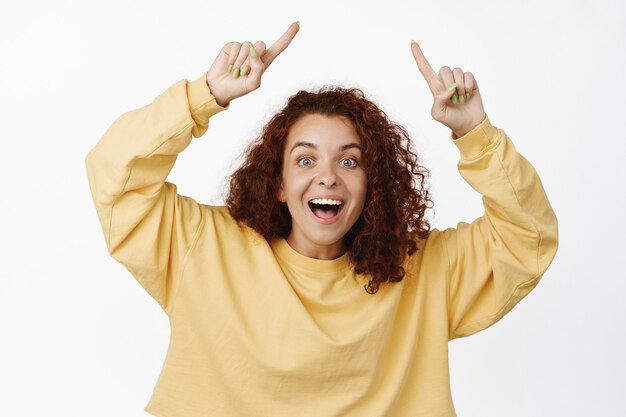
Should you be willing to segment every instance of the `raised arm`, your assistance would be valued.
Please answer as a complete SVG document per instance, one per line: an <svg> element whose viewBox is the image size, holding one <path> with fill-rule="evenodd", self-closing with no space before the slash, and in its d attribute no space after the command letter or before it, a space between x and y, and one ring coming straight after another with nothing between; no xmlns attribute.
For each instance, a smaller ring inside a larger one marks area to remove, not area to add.
<svg viewBox="0 0 626 417"><path fill-rule="evenodd" d="M532 165L518 152L504 131L493 126L485 113L476 81L472 75L457 68L452 71L444 66L437 76L417 44L413 43L411 47L419 69L428 83L434 98L432 116L451 129L453 142L460 150L459 172L470 185L483 196L485 214L470 224L463 222L441 232L436 230L431 237L441 248L447 263L447 300L449 339L467 336L484 329L498 321L535 287L555 256L558 246L558 232L557 221L539 177Z"/></svg>
<svg viewBox="0 0 626 417"><path fill-rule="evenodd" d="M125 113L116 120L85 158L88 180L107 246L112 257L124 265L145 289L169 315L186 255L193 246L205 220L200 205L190 197L180 196L175 185L165 181L175 162L178 154L186 148L194 137L201 137L208 128L209 117L225 109L231 100L258 88L262 74L274 58L285 49L297 31L299 25L293 24L277 43L266 51L263 43L257 43L260 50L249 54L249 42L226 44L207 73L192 82L181 80L169 88L149 105ZM233 76L227 65L245 63L250 66L249 74Z"/></svg>

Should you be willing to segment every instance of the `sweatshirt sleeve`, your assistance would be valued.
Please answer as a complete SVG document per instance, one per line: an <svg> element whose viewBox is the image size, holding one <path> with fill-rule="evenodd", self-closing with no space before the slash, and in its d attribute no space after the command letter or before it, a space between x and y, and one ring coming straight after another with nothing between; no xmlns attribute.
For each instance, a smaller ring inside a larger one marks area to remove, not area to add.
<svg viewBox="0 0 626 417"><path fill-rule="evenodd" d="M165 181L175 162L178 154L188 146L193 136L197 138L205 133L211 116L225 109L217 104L206 83L205 75L192 82L181 80L154 99L152 103L121 115L109 128L85 159L89 184L108 250L112 257L124 265L143 287L169 315L187 253L193 245L204 222L203 212L196 200L178 194L176 185Z"/></svg>
<svg viewBox="0 0 626 417"><path fill-rule="evenodd" d="M537 172L527 160L517 152L512 142L505 132L492 126L487 116L482 123L462 137L454 140L461 153L458 169L463 178L478 192L483 195L484 215L469 224L461 221L456 228L447 229L441 232L443 248L449 260L448 289L448 310L449 340L470 335L487 328L498 321L535 287L555 256L558 245L557 219L549 202Z"/></svg>

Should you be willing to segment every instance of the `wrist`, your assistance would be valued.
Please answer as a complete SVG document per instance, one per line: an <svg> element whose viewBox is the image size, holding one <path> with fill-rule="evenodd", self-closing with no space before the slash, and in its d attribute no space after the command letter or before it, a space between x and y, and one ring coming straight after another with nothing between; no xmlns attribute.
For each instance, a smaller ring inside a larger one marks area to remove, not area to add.
<svg viewBox="0 0 626 417"><path fill-rule="evenodd" d="M217 104L222 107L228 107L230 100L227 100L222 97L221 98L221 94L214 90L211 86L208 80L208 73L206 79L205 77L205 81L208 88L212 96L214 97Z"/></svg>
<svg viewBox="0 0 626 417"><path fill-rule="evenodd" d="M463 136L464 136L475 128L479 125L485 120L486 114L487 113L483 113L482 117L480 117L478 121L475 121L471 123L466 126L459 129L453 129L452 131L454 140L455 139L457 139Z"/></svg>
<svg viewBox="0 0 626 417"><path fill-rule="evenodd" d="M225 108L229 106L230 102L231 101L228 101L224 102L216 97L215 96L215 100L218 105Z"/></svg>

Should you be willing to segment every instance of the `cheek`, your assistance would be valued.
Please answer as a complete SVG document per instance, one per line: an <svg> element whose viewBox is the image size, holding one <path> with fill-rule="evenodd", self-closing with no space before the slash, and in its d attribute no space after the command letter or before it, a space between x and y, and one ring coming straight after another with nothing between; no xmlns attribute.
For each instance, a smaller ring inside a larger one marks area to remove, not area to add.
<svg viewBox="0 0 626 417"><path fill-rule="evenodd" d="M287 172L282 181L282 188L284 197L288 199L297 200L301 199L303 193L307 190L308 185L307 179L300 176L295 175L292 173Z"/></svg>
<svg viewBox="0 0 626 417"><path fill-rule="evenodd" d="M364 201L367 194L368 186L368 182L365 173L363 173L360 179L359 183L360 195Z"/></svg>
<svg viewBox="0 0 626 417"><path fill-rule="evenodd" d="M309 170L299 170L295 169L290 172L289 180L292 189L297 189L299 190L307 188L311 183L312 177L313 179L315 175Z"/></svg>

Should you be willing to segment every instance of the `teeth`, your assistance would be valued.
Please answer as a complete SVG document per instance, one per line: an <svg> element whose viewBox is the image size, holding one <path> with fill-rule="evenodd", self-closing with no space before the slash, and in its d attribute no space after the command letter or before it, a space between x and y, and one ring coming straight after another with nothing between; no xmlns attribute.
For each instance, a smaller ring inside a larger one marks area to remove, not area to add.
<svg viewBox="0 0 626 417"><path fill-rule="evenodd" d="M315 199L311 200L311 203L315 204L334 205L339 205L343 204L343 202L339 200L327 199Z"/></svg>

